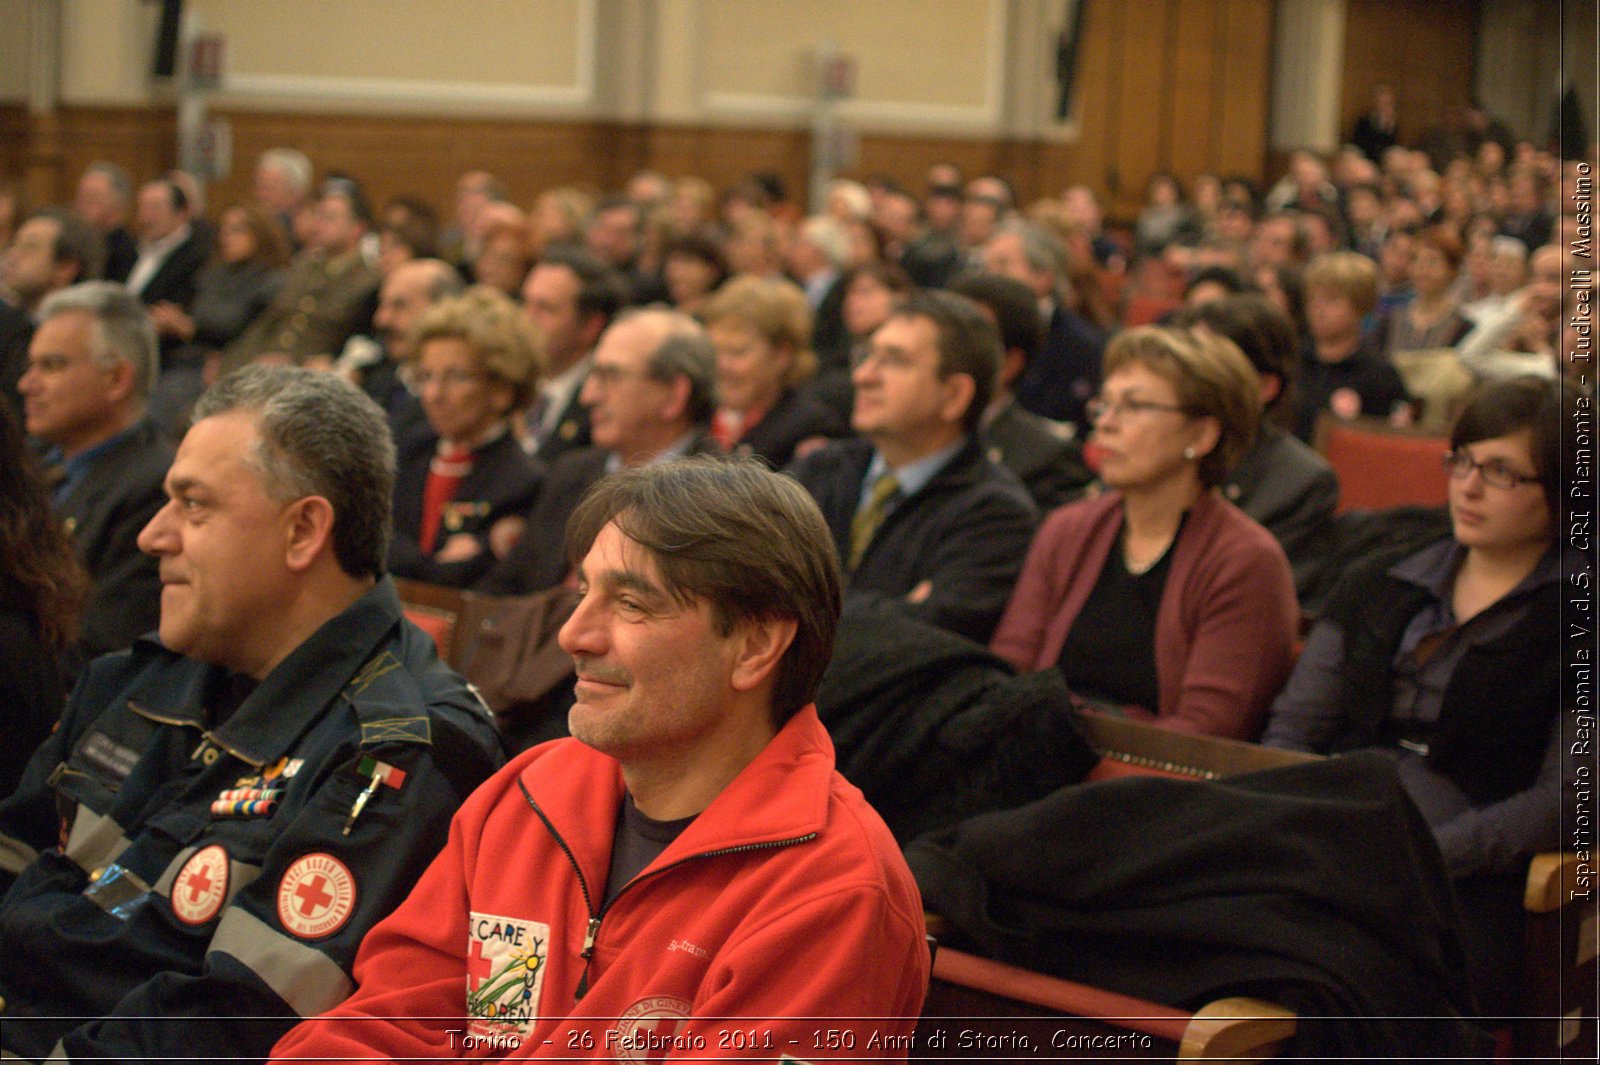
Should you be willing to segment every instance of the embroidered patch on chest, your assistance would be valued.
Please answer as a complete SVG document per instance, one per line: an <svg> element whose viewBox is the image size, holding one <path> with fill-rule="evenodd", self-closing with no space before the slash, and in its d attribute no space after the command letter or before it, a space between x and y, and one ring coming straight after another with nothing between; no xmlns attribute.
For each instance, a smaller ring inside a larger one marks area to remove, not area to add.
<svg viewBox="0 0 1600 1065"><path fill-rule="evenodd" d="M299 938L311 940L324 938L335 933L347 922L355 907L357 895L355 879L343 862L326 853L312 853L303 856L291 864L281 879L277 899L277 915L283 927Z"/></svg>
<svg viewBox="0 0 1600 1065"><path fill-rule="evenodd" d="M213 919L221 908L227 896L230 867L227 851L220 845L214 844L200 849L191 856L177 875L171 887L171 904L174 915L187 925L203 925Z"/></svg>
<svg viewBox="0 0 1600 1065"><path fill-rule="evenodd" d="M680 1041L679 1034L687 1023L691 1008L690 1002L677 997L657 995L640 999L622 1013L614 1030L614 1044L620 1061L659 1062L677 1051L703 1049L696 1040Z"/></svg>
<svg viewBox="0 0 1600 1065"><path fill-rule="evenodd" d="M469 1031L473 1036L492 1037L514 1034L528 1036L539 1015L540 993L549 955L550 929L546 923L473 912L469 918L466 991Z"/></svg>

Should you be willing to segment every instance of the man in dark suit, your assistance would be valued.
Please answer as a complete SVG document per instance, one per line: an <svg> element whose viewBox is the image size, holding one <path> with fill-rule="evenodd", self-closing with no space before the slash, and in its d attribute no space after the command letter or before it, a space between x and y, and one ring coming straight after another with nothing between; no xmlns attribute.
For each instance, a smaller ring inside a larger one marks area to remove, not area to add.
<svg viewBox="0 0 1600 1065"><path fill-rule="evenodd" d="M430 435L420 402L401 378L401 367L413 357L410 334L413 327L427 309L445 298L459 295L465 287L459 272L450 264L439 259L421 258L405 261L388 272L380 287L377 308L373 317L373 335L351 337L333 368L354 382L374 400L386 413L397 448L404 450L410 441Z"/></svg>
<svg viewBox="0 0 1600 1065"><path fill-rule="evenodd" d="M191 206L188 196L176 182L166 178L159 178L140 187L137 201L138 255L124 283L146 306L171 305L186 311L194 301L197 275L210 253L209 244L191 223ZM157 327L164 340L168 335L157 317Z"/></svg>
<svg viewBox="0 0 1600 1065"><path fill-rule="evenodd" d="M59 476L53 493L56 507L91 578L91 592L81 620L78 648L88 657L126 647L158 621L161 590L155 559L138 550L137 535L165 501L162 482L174 452L146 416L146 401L157 374L156 337L142 305L118 283L90 282L65 289L44 300L28 355L28 368L20 382L27 432L50 447L45 458Z"/></svg>
<svg viewBox="0 0 1600 1065"><path fill-rule="evenodd" d="M527 276L522 291L524 312L545 340L546 371L535 400L521 420L523 449L549 463L568 451L590 445L590 425L580 395L591 364L596 343L628 298L627 280L587 251L567 246L548 249Z"/></svg>
<svg viewBox="0 0 1600 1065"><path fill-rule="evenodd" d="M812 347L822 368L847 366L851 339L843 318L844 291L843 272L848 256L848 237L843 227L832 217L814 216L804 221L785 251L787 270L804 291L814 319Z"/></svg>
<svg viewBox="0 0 1600 1065"><path fill-rule="evenodd" d="M1078 498L1094 477L1083 462L1083 450L1070 425L1045 419L1021 407L1012 390L1039 346L1042 329L1033 292L1020 281L988 273L969 274L954 281L949 290L975 301L998 326L1005 349L995 394L983 416L982 429L989 459L1010 469L1022 482L1042 511L1047 511Z"/></svg>
<svg viewBox="0 0 1600 1065"><path fill-rule="evenodd" d="M550 467L539 496L514 547L477 586L478 590L501 595L533 593L560 584L571 571L563 545L567 520L589 487L607 472L718 450L704 431L715 408L715 353L703 329L693 318L679 312L645 308L625 313L602 335L579 398L589 413L593 444L563 453Z"/></svg>
<svg viewBox="0 0 1600 1065"><path fill-rule="evenodd" d="M114 163L99 161L90 164L81 175L72 206L87 222L102 234L106 245L106 257L102 276L108 280L124 282L138 257L138 242L126 225L133 194L131 179L124 168Z"/></svg>
<svg viewBox="0 0 1600 1065"><path fill-rule="evenodd" d="M1030 222L1014 221L1006 223L983 247L984 269L1023 282L1035 293L1045 334L1042 345L1014 389L1022 407L1051 420L1073 422L1081 439L1090 430L1084 406L1097 392L1105 339L1098 329L1066 306L1063 299L1067 278L1067 253L1060 240L1042 226Z"/></svg>
<svg viewBox="0 0 1600 1065"><path fill-rule="evenodd" d="M1037 522L1037 508L1016 476L989 460L977 428L993 390L1001 355L999 332L971 300L940 291L914 294L873 335L869 352L855 368L852 426L863 438L831 444L799 461L791 470L817 501L831 529L847 578L846 605L885 600L930 623L986 643L1008 599Z"/></svg>
<svg viewBox="0 0 1600 1065"><path fill-rule="evenodd" d="M51 206L32 213L18 229L10 245L0 257L0 289L7 289L16 299L16 305L0 311L0 391L22 416L22 405L16 386L26 367L28 346L35 324L35 312L47 295L75 283L100 277L105 257L105 238L73 210Z"/></svg>
<svg viewBox="0 0 1600 1065"><path fill-rule="evenodd" d="M124 281L130 291L147 306L158 337L162 371L149 401L150 418L166 433L177 438L186 429L187 413L204 387L200 355L184 351L186 327L192 326L187 315L196 297L198 273L210 255L211 235L193 220L193 202L185 186L167 176L150 181L140 188L137 200L137 226L140 238L136 260Z"/></svg>

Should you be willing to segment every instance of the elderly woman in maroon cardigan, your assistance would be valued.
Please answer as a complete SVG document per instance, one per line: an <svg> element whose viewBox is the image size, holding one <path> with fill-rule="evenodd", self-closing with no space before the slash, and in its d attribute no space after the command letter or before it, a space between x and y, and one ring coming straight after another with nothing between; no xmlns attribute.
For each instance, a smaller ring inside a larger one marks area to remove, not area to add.
<svg viewBox="0 0 1600 1065"><path fill-rule="evenodd" d="M991 645L994 651L1020 669L1059 668L1074 693L1170 729L1254 740L1291 666L1298 614L1290 569L1277 540L1215 491L1254 437L1259 409L1257 376L1237 346L1213 335L1150 327L1125 331L1113 340L1105 354L1101 394L1088 405L1105 494L1058 509L1042 524Z"/></svg>

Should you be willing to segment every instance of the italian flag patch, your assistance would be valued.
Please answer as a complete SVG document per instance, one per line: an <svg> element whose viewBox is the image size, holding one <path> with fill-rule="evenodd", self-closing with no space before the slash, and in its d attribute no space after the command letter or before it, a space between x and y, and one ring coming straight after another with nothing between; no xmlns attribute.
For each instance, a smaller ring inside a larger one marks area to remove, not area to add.
<svg viewBox="0 0 1600 1065"><path fill-rule="evenodd" d="M370 756L363 756L358 763L357 772L361 775L396 789L401 788L407 776L405 771Z"/></svg>

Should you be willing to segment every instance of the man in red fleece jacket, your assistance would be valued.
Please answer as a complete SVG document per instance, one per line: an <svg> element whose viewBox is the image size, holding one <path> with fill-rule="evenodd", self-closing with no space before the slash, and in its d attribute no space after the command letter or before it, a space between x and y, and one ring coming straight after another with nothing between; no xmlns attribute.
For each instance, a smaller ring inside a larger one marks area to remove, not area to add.
<svg viewBox="0 0 1600 1065"><path fill-rule="evenodd" d="M834 751L810 701L831 651L841 594L831 535L804 489L754 462L694 459L624 471L600 482L574 513L567 535L583 598L559 638L577 665L577 701L568 719L573 737L530 749L474 794L455 817L449 841L405 904L366 938L355 968L359 989L343 1005L292 1030L274 1050L278 1059L483 1055L640 1061L664 1058L829 1059L903 1057L927 986L929 967L919 894L888 830L859 793L834 770Z"/></svg>

